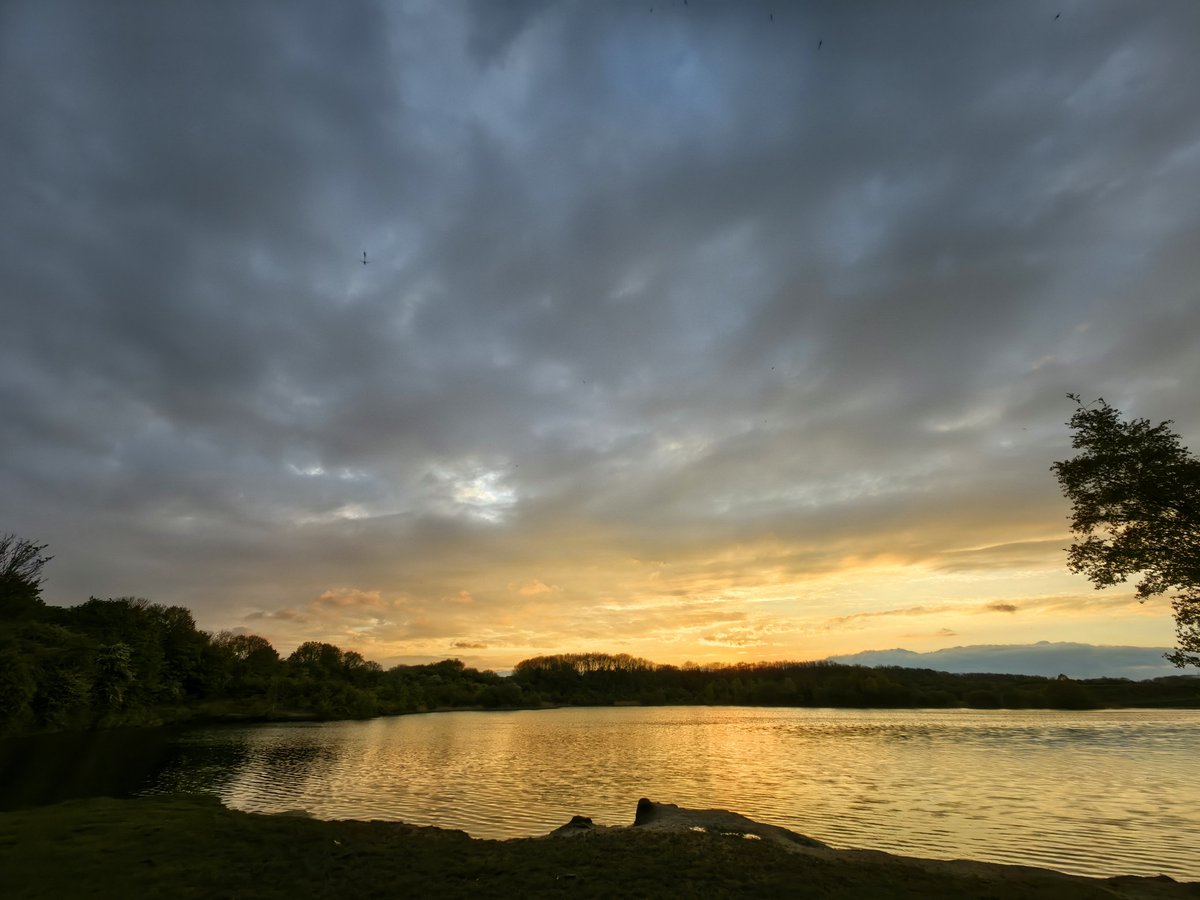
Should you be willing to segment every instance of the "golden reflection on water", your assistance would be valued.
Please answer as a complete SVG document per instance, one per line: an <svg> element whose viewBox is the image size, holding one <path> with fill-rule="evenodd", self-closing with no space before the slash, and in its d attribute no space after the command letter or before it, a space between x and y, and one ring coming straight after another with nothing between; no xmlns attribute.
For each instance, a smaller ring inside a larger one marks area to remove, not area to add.
<svg viewBox="0 0 1200 900"><path fill-rule="evenodd" d="M903 711L666 707L430 714L359 722L207 729L184 738L180 763L163 774L154 790L212 790L232 807L267 812L303 809L320 818L388 819L464 830L476 837L504 838L544 834L580 813L604 824L630 824L638 797L702 808L723 807L842 846L867 847L930 857L977 859L1045 866L1081 874L1168 874L1175 878L1200 879L1199 787L1194 778L1195 751L1200 745L1200 711Z"/></svg>

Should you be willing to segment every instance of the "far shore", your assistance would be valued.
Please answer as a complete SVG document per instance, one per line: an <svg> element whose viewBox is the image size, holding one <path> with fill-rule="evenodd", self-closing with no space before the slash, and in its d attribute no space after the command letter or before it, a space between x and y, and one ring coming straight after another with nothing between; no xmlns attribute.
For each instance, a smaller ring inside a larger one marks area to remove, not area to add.
<svg viewBox="0 0 1200 900"><path fill-rule="evenodd" d="M793 709L900 710L1011 712L1060 712L1081 713L1120 710L1153 712L1200 709L1200 694L1195 700L1184 703L1135 705L1115 704L1083 708L1031 707L981 707L962 704L923 707L857 705L853 706L775 705L728 703L651 703L638 700L621 700L590 703L582 702L544 702L534 705L444 705L361 715L341 714L329 715L303 709L276 708L250 703L237 707L224 704L153 708L141 711L135 717L113 717L101 721L62 727L33 729L0 734L0 743L52 735L84 734L136 729L180 729L226 725L244 725L362 721L417 715L464 712L499 713L542 710L676 706L691 707L741 707Z"/></svg>
<svg viewBox="0 0 1200 900"><path fill-rule="evenodd" d="M809 838L723 810L690 810L642 799L631 826L597 827L582 814L546 837L499 841L473 839L463 832L377 821L316 821L302 814L266 815L230 811L209 795L172 795L123 800L96 798L0 813L0 864L6 898L125 897L141 896L270 898L435 896L440 897L728 897L779 896L821 898L1037 898L1041 900L1200 898L1200 882L1177 882L1165 877L1085 878L1038 868L973 862L919 859L866 850L835 850Z"/></svg>

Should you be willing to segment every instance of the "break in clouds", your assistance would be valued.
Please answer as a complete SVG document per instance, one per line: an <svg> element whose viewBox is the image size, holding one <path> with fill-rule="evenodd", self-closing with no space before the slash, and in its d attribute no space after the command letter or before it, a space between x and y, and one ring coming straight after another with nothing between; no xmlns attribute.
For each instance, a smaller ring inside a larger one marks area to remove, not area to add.
<svg viewBox="0 0 1200 900"><path fill-rule="evenodd" d="M1048 466L1069 454L1069 390L1200 435L1200 204L1199 7L1188 1L1041 4L687 3L635 3L8 3L0 14L0 273L0 501L5 529L51 544L45 597L56 604L131 594L192 608L201 627L254 630L286 649L304 639L330 640L382 660L456 655L504 664L540 651L627 650L657 659L815 656L917 642L921 649L1002 639L1170 642L1169 614L1065 576L1066 509Z"/></svg>

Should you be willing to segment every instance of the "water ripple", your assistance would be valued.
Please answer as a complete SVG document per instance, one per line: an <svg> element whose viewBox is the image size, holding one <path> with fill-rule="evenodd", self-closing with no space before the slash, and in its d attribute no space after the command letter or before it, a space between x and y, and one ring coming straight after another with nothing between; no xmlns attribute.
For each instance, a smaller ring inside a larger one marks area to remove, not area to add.
<svg viewBox="0 0 1200 900"><path fill-rule="evenodd" d="M606 708L492 713L450 713L360 722L205 729L181 738L176 761L147 791L212 791L234 808L268 812L305 808L317 817L397 820L464 830L476 837L505 838L544 834L580 812L606 824L629 824L640 796L701 808L722 807L811 835L836 846L872 848L935 858L966 858L1048 867L1083 875L1167 874L1178 879L1199 879L1200 789L1192 776L1200 724L1199 711L1008 712L1002 711L878 711L700 708Z"/></svg>

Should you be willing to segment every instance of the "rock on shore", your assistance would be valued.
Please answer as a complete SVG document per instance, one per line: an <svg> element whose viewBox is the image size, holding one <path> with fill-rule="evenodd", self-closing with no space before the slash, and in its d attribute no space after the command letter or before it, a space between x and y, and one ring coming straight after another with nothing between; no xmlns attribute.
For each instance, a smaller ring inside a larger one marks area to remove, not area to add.
<svg viewBox="0 0 1200 900"><path fill-rule="evenodd" d="M708 832L750 839L758 839L781 845L814 848L828 848L822 842L778 826L761 823L736 813L721 809L690 809L667 803L657 803L642 797L638 802L634 821L631 827L642 831L693 832ZM566 824L552 831L548 836L556 837L569 836L600 830L613 830L621 826L596 826L589 817L576 815Z"/></svg>
<svg viewBox="0 0 1200 900"><path fill-rule="evenodd" d="M1165 898L1184 896L1200 898L1200 883L1179 883L1164 875L1154 877L1120 876L1103 879L1072 875L1038 867L960 860L939 860L900 856L880 851L832 848L820 841L782 827L761 823L725 809L691 809L640 798L632 826L598 826L588 817L577 815L545 837L554 838L623 831L702 832L767 842L785 849L835 863L848 864L860 875L869 879L873 871L886 882L909 870L914 876L965 878L981 886L986 884L1016 896L1025 896L1061 887L1063 896L1077 896L1077 890L1086 886L1102 888L1106 895L1122 898Z"/></svg>

